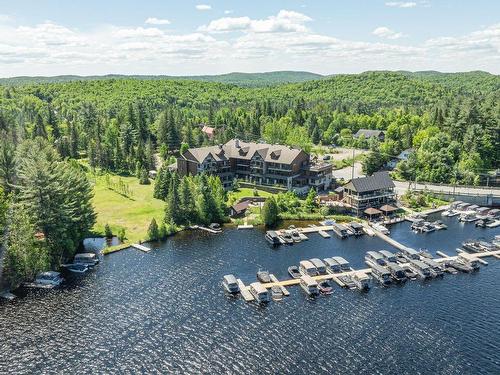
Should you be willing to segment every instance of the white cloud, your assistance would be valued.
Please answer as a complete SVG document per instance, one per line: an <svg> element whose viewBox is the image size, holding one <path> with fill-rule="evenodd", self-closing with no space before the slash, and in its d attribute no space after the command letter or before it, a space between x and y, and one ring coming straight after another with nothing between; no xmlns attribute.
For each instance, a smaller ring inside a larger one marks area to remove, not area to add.
<svg viewBox="0 0 500 375"><path fill-rule="evenodd" d="M389 7L408 8L412 8L417 6L417 3L415 2L408 2L396 1L392 1L390 2L386 2L385 5Z"/></svg>
<svg viewBox="0 0 500 375"><path fill-rule="evenodd" d="M404 34L400 32L396 32L392 30L387 27L378 27L372 31L372 34L377 36L381 38L392 39L392 40L397 39L398 39L404 36Z"/></svg>
<svg viewBox="0 0 500 375"><path fill-rule="evenodd" d="M225 10L224 13L225 14L227 14L225 15L231 14L235 12L232 10Z"/></svg>
<svg viewBox="0 0 500 375"><path fill-rule="evenodd" d="M307 32L308 30L304 24L312 20L311 18L306 15L294 11L280 10L276 16L270 16L265 19L251 19L248 17L226 17L214 20L207 25L202 26L198 29L201 31L215 32L242 31L246 31L258 33L289 32Z"/></svg>
<svg viewBox="0 0 500 375"><path fill-rule="evenodd" d="M196 4L196 9L200 11L202 11L211 10L212 9L211 5L205 4L198 4L197 6Z"/></svg>
<svg viewBox="0 0 500 375"><path fill-rule="evenodd" d="M12 17L8 15L4 14L0 14L0 22L8 22L12 20Z"/></svg>
<svg viewBox="0 0 500 375"><path fill-rule="evenodd" d="M166 25L170 24L170 21L166 19L161 19L154 17L150 17L145 20L146 25L147 24L158 25Z"/></svg>

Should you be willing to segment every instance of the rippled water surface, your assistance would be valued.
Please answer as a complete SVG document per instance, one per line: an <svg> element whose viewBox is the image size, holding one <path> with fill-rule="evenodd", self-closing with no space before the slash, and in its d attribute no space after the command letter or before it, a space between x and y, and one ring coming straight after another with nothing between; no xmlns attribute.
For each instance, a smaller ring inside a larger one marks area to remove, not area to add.
<svg viewBox="0 0 500 375"><path fill-rule="evenodd" d="M13 302L0 304L0 374L52 373L108 374L121 373L206 373L305 374L309 373L344 374L500 374L500 282L500 260L488 259L490 264L475 274L446 275L443 279L424 283L417 281L388 288L374 288L366 294L336 288L333 295L310 301L297 287L290 289L292 295L281 302L262 307L225 296L220 284L223 274L233 273L248 283L255 280L255 273L260 267L268 269L279 278L288 278L286 268L302 259L342 255L356 267L364 267L364 254L367 250L392 249L378 238L323 239L313 234L307 242L274 250L267 246L261 231L226 230L223 234L215 236L196 232L183 233L156 246L160 248L147 254L132 249L106 256L96 270L82 278L71 279L66 287L58 291L32 293ZM477 229L471 224L459 224L453 217L444 221L451 226L448 231L417 235L410 232L408 222L392 226L392 237L410 246L439 250L452 254L463 239L484 236L488 238L500 233L498 229Z"/></svg>

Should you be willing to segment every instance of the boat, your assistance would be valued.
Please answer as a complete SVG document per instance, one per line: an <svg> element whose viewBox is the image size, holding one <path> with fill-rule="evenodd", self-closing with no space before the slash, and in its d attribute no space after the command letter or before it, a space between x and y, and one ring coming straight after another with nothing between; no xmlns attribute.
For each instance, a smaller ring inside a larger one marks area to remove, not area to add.
<svg viewBox="0 0 500 375"><path fill-rule="evenodd" d="M318 275L318 272L316 268L310 261L304 260L299 262L299 270L303 276L304 275L314 276Z"/></svg>
<svg viewBox="0 0 500 375"><path fill-rule="evenodd" d="M457 257L457 261L466 265L467 266L471 267L473 271L476 271L480 269L479 262L478 258L476 258L464 256L461 254Z"/></svg>
<svg viewBox="0 0 500 375"><path fill-rule="evenodd" d="M82 274L86 273L89 269L89 266L85 264L79 263L76 263L72 264L67 264L62 266L67 270L67 271L78 274Z"/></svg>
<svg viewBox="0 0 500 375"><path fill-rule="evenodd" d="M270 283L271 281L270 275L268 271L266 270L259 270L257 273L257 278L260 282L265 283Z"/></svg>
<svg viewBox="0 0 500 375"><path fill-rule="evenodd" d="M297 243L302 241L302 240L298 231L296 230L292 230L290 234L293 240L293 241Z"/></svg>
<svg viewBox="0 0 500 375"><path fill-rule="evenodd" d="M467 240L462 243L462 248L467 251L470 252L476 253L484 251L484 248L480 246L479 241L469 240Z"/></svg>
<svg viewBox="0 0 500 375"><path fill-rule="evenodd" d="M433 257L431 253L426 249L422 248L420 248L418 252L418 253L422 259L423 258L433 259Z"/></svg>
<svg viewBox="0 0 500 375"><path fill-rule="evenodd" d="M352 221L354 222L350 222L348 225L351 229L352 230L354 235L357 236L363 235L364 234L363 227L360 223L356 222Z"/></svg>
<svg viewBox="0 0 500 375"><path fill-rule="evenodd" d="M386 286L390 284L391 284L392 280L391 279L391 273L384 267L376 263L368 262L367 262L369 266L370 266L372 271L371 272L372 276L383 285Z"/></svg>
<svg viewBox="0 0 500 375"><path fill-rule="evenodd" d="M294 242L294 241L291 235L288 231L282 231L281 238L285 244L293 244Z"/></svg>
<svg viewBox="0 0 500 375"><path fill-rule="evenodd" d="M408 264L404 264L403 266L402 264L402 269L403 269L407 278L411 280L415 280L418 276L416 272L415 273Z"/></svg>
<svg viewBox="0 0 500 375"><path fill-rule="evenodd" d="M418 232L423 232L424 230L424 220L422 219L415 219L409 228L413 231L417 233Z"/></svg>
<svg viewBox="0 0 500 375"><path fill-rule="evenodd" d="M437 262L432 259L424 257L421 259L423 263L427 264L436 275L437 276L444 276L444 271L442 266Z"/></svg>
<svg viewBox="0 0 500 375"><path fill-rule="evenodd" d="M458 270L450 265L449 264L445 264L444 267L444 271L454 275L457 274L458 274Z"/></svg>
<svg viewBox="0 0 500 375"><path fill-rule="evenodd" d="M395 255L389 251L385 250L378 251L383 257L386 262L398 263L397 262L397 256Z"/></svg>
<svg viewBox="0 0 500 375"><path fill-rule="evenodd" d="M271 289L271 296L273 300L277 301L281 301L283 298L283 293L282 289L278 286L272 286Z"/></svg>
<svg viewBox="0 0 500 375"><path fill-rule="evenodd" d="M343 239L348 237L349 235L348 229L344 226L340 224L333 224L332 227L333 231L341 238Z"/></svg>
<svg viewBox="0 0 500 375"><path fill-rule="evenodd" d="M228 293L235 294L239 292L240 291L237 280L234 275L230 274L229 275L225 275L222 282L223 286Z"/></svg>
<svg viewBox="0 0 500 375"><path fill-rule="evenodd" d="M477 221L476 220L475 226L478 227L487 228L485 227L490 227L491 224L495 222L496 221L490 218L483 218L485 219L481 219Z"/></svg>
<svg viewBox="0 0 500 375"><path fill-rule="evenodd" d="M338 277L338 280L342 282L346 288L347 287L349 289L355 289L356 287L356 285L354 281L353 280L353 276L351 275L342 275Z"/></svg>
<svg viewBox="0 0 500 375"><path fill-rule="evenodd" d="M372 226L372 228L382 233L382 234L389 235L390 233L390 232L383 224L377 223L373 223Z"/></svg>
<svg viewBox="0 0 500 375"><path fill-rule="evenodd" d="M327 267L327 271L331 273L338 273L342 272L342 269L339 263L332 258L325 258L323 260Z"/></svg>
<svg viewBox="0 0 500 375"><path fill-rule="evenodd" d="M318 288L321 294L326 295L332 294L333 292L333 288L331 284L328 280L323 280L318 283Z"/></svg>
<svg viewBox="0 0 500 375"><path fill-rule="evenodd" d="M335 220L331 219L326 219L328 220L325 220L321 222L320 221L320 225L325 226L333 226L331 225L335 224Z"/></svg>
<svg viewBox="0 0 500 375"><path fill-rule="evenodd" d="M352 280L358 290L366 291L370 289L370 277L365 274L365 273L361 272L357 272L352 276Z"/></svg>
<svg viewBox="0 0 500 375"><path fill-rule="evenodd" d="M432 277L433 275L429 266L420 260L411 259L409 263L410 268L420 277L424 279L426 279Z"/></svg>
<svg viewBox="0 0 500 375"><path fill-rule="evenodd" d="M297 279L299 279L302 275L299 270L299 267L295 266L292 266L288 267L288 272L292 278Z"/></svg>
<svg viewBox="0 0 500 375"><path fill-rule="evenodd" d="M327 271L326 266L324 262L317 258L313 258L309 260L314 266L316 268L317 272L319 275L323 275L327 273Z"/></svg>
<svg viewBox="0 0 500 375"><path fill-rule="evenodd" d="M53 287L60 286L63 282L64 280L59 272L52 271L48 271L44 272L38 273L34 281L35 286L36 285L43 286L48 286Z"/></svg>
<svg viewBox="0 0 500 375"><path fill-rule="evenodd" d="M349 262L347 261L343 258L339 256L336 256L331 258L339 264L342 271L343 272L347 272L352 271L352 268L350 266Z"/></svg>
<svg viewBox="0 0 500 375"><path fill-rule="evenodd" d="M440 220L438 220L431 223L431 225L433 225L436 230L439 230L446 229L449 227Z"/></svg>
<svg viewBox="0 0 500 375"><path fill-rule="evenodd" d="M94 253L79 253L75 255L73 262L75 264L84 264L88 266L88 267L92 267L96 266L99 262L100 261L98 256Z"/></svg>
<svg viewBox="0 0 500 375"><path fill-rule="evenodd" d="M367 264L377 264L383 266L385 266L387 262L386 261L383 255L375 251L368 251L365 256L365 260Z"/></svg>
<svg viewBox="0 0 500 375"><path fill-rule="evenodd" d="M271 245L276 246L280 245L281 243L279 237L275 231L267 231L265 237L265 238Z"/></svg>
<svg viewBox="0 0 500 375"><path fill-rule="evenodd" d="M250 292L256 301L257 302L261 304L267 303L271 301L271 298L270 293L262 284L258 282L255 282L250 284L249 289Z"/></svg>
<svg viewBox="0 0 500 375"><path fill-rule="evenodd" d="M390 273L393 279L397 282L405 282L407 279L407 277L404 269L396 263L392 262L388 262L386 267L387 269Z"/></svg>
<svg viewBox="0 0 500 375"><path fill-rule="evenodd" d="M473 211L466 211L460 215L459 220L461 222L472 222L478 219L475 212Z"/></svg>
<svg viewBox="0 0 500 375"><path fill-rule="evenodd" d="M213 231L217 232L218 233L222 232L222 229L220 224L218 223L211 223L209 226L209 228Z"/></svg>
<svg viewBox="0 0 500 375"><path fill-rule="evenodd" d="M444 211L440 214L444 217L453 217L459 215L460 213L450 208L450 209Z"/></svg>
<svg viewBox="0 0 500 375"><path fill-rule="evenodd" d="M405 248L401 250L403 255L407 260L419 260L420 258L420 257L419 253L415 250L411 248Z"/></svg>
<svg viewBox="0 0 500 375"><path fill-rule="evenodd" d="M303 275L300 280L300 285L303 290L310 296L315 296L319 295L319 291L317 282L310 276L308 275Z"/></svg>
<svg viewBox="0 0 500 375"><path fill-rule="evenodd" d="M435 226L433 225L429 222L424 222L422 228L422 232L428 233L426 232L432 232L436 230Z"/></svg>
<svg viewBox="0 0 500 375"><path fill-rule="evenodd" d="M456 260L448 260L450 261L446 261L446 265L449 266L450 266L459 271L468 273L473 271L471 270L474 270L470 266Z"/></svg>

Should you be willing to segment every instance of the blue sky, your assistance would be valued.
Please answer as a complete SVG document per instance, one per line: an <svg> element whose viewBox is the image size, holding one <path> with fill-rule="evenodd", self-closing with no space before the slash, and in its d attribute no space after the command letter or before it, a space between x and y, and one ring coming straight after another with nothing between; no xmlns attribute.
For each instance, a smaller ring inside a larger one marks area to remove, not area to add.
<svg viewBox="0 0 500 375"><path fill-rule="evenodd" d="M352 73L369 70L431 70L451 71L484 70L500 74L500 1L485 1L417 0L413 1L359 0L175 1L160 0L148 1L115 0L61 1L51 0L27 1L23 0L9 1L0 0L0 76L75 74L169 74L173 75L214 74L236 71L306 70L325 74Z"/></svg>

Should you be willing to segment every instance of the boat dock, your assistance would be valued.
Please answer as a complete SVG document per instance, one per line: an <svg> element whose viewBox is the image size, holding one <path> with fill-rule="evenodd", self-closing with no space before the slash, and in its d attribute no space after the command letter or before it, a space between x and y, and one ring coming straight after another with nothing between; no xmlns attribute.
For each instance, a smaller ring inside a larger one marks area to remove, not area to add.
<svg viewBox="0 0 500 375"><path fill-rule="evenodd" d="M288 290L282 285L279 285L280 288L284 296L289 296L290 294ZM270 279L271 279L273 283L279 283L279 281L274 274L270 274Z"/></svg>
<svg viewBox="0 0 500 375"><path fill-rule="evenodd" d="M238 225L237 228L238 230L245 229L253 229L253 225L249 224L245 224L241 225Z"/></svg>
<svg viewBox="0 0 500 375"><path fill-rule="evenodd" d="M189 227L192 229L198 229L209 232L209 233L216 234L221 233L221 230L215 230L208 227L196 225Z"/></svg>
<svg viewBox="0 0 500 375"><path fill-rule="evenodd" d="M307 238L306 234L312 233L316 233L320 234L323 238L329 238L331 237L329 233L326 232L329 231L333 231L333 226L331 225L325 225L321 226L314 226L299 228L291 229L292 230L296 230L299 234L302 240L308 239ZM279 236L283 235L284 232L290 229L282 229L280 230L276 230L276 234Z"/></svg>
<svg viewBox="0 0 500 375"><path fill-rule="evenodd" d="M318 231L318 233L319 234L324 238L329 238L331 237L330 234L329 234L325 231L322 230Z"/></svg>
<svg viewBox="0 0 500 375"><path fill-rule="evenodd" d="M140 250L144 252L146 252L146 253L151 251L151 248L149 248L141 244L133 244L130 246L136 249Z"/></svg>
<svg viewBox="0 0 500 375"><path fill-rule="evenodd" d="M371 228L376 236L380 238L394 247L400 250L406 250L408 247L402 244L386 235L372 228Z"/></svg>
<svg viewBox="0 0 500 375"><path fill-rule="evenodd" d="M247 286L245 286L241 279L237 279L238 286L240 290L240 294L241 294L243 298L246 302L250 302L254 300L254 298L252 294L250 292Z"/></svg>

